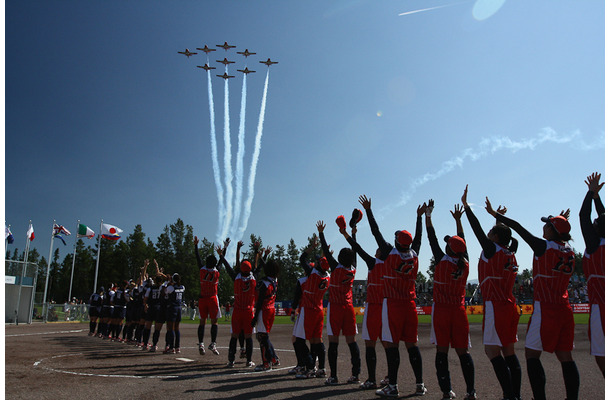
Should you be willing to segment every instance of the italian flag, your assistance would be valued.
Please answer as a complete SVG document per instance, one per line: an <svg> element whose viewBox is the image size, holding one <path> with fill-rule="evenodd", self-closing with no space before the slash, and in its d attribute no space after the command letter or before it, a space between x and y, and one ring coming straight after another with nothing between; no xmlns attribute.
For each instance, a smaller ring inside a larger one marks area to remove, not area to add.
<svg viewBox="0 0 610 400"><path fill-rule="evenodd" d="M86 237L90 239L94 237L95 235L94 231L87 226L83 224L79 224L78 228L77 237L78 238Z"/></svg>

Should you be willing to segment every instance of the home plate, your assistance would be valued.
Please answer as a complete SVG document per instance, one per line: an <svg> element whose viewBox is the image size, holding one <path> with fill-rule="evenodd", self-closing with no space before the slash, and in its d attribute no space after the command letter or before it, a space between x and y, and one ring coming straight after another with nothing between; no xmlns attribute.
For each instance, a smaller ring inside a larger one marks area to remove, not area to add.
<svg viewBox="0 0 610 400"><path fill-rule="evenodd" d="M176 360L186 362L193 362L196 360L185 358L176 358Z"/></svg>

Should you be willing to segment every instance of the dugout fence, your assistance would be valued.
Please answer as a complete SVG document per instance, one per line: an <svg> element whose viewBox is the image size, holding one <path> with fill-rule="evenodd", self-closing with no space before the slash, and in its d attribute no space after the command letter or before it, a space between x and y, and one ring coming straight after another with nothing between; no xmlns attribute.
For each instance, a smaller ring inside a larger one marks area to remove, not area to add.
<svg viewBox="0 0 610 400"><path fill-rule="evenodd" d="M5 323L31 323L33 316L32 310L34 305L35 290L38 266L34 263L19 261L7 260L5 263Z"/></svg>

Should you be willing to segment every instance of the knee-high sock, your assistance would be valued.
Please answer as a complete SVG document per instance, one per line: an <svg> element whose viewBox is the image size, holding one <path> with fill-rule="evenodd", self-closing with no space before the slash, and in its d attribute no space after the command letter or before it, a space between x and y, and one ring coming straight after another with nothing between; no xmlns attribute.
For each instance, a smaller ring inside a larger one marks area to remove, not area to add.
<svg viewBox="0 0 610 400"><path fill-rule="evenodd" d="M250 336L250 338L245 339L245 343L246 353L247 362L249 362L252 360L253 346L253 340Z"/></svg>
<svg viewBox="0 0 610 400"><path fill-rule="evenodd" d="M148 344L149 338L150 338L150 334L151 330L148 328L144 328L142 334L142 343L146 344L144 345Z"/></svg>
<svg viewBox="0 0 610 400"><path fill-rule="evenodd" d="M472 393L475 389L475 372L473 359L469 353L466 353L459 356L461 367L466 385L467 391L468 393Z"/></svg>
<svg viewBox="0 0 610 400"><path fill-rule="evenodd" d="M97 334L101 334L103 335L105 328L105 323L101 322L98 323Z"/></svg>
<svg viewBox="0 0 610 400"><path fill-rule="evenodd" d="M257 338L259 341L259 345L261 352L261 356L263 364L269 363L271 361L268 357L269 352L267 347L268 345L267 334L259 334L258 333Z"/></svg>
<svg viewBox="0 0 610 400"><path fill-rule="evenodd" d="M350 351L352 368L352 375L356 377L358 377L361 371L361 364L360 353L359 348L357 342L352 342L354 343L349 343L348 346Z"/></svg>
<svg viewBox="0 0 610 400"><path fill-rule="evenodd" d="M312 355L314 363L315 365L315 358L319 359L318 360L318 368L320 369L324 369L325 367L326 355L326 349L324 343L316 343L318 344L313 344L311 345Z"/></svg>
<svg viewBox="0 0 610 400"><path fill-rule="evenodd" d="M375 347L370 347L366 346L365 349L365 357L367 366L368 376L368 380L372 382L376 382L376 352Z"/></svg>
<svg viewBox="0 0 610 400"><path fill-rule="evenodd" d="M412 346L414 347L408 348L409 358L416 380L416 383L423 383L423 370L422 359L420 351L418 346Z"/></svg>
<svg viewBox="0 0 610 400"><path fill-rule="evenodd" d="M293 343L293 347L297 361L297 366L304 366L304 361L303 363L302 355L299 350L299 346L297 343L297 338Z"/></svg>
<svg viewBox="0 0 610 400"><path fill-rule="evenodd" d="M217 324L213 324L211 327L211 342L214 342L215 344L216 340L218 331L218 326Z"/></svg>
<svg viewBox="0 0 610 400"><path fill-rule="evenodd" d="M337 376L337 369L338 347L338 343L334 342L330 342L329 345L328 354L328 358L330 370L330 376L336 378Z"/></svg>
<svg viewBox="0 0 610 400"><path fill-rule="evenodd" d="M398 371L400 364L400 356L398 347L389 347L385 349L387 359L388 377L389 383L393 385L397 385L397 379Z"/></svg>
<svg viewBox="0 0 610 400"><path fill-rule="evenodd" d="M503 391L503 398L514 398L512 383L511 373L504 358L500 355L490 360L493 367L497 378L500 384Z"/></svg>
<svg viewBox="0 0 610 400"><path fill-rule="evenodd" d="M181 335L180 334L180 330L175 330L174 333L174 347L176 348L180 348L180 339Z"/></svg>
<svg viewBox="0 0 610 400"><path fill-rule="evenodd" d="M506 365L507 364L510 370L513 390L513 393L516 398L520 398L521 394L521 388L522 372L521 368L520 363L516 355L505 356Z"/></svg>
<svg viewBox="0 0 610 400"><path fill-rule="evenodd" d="M439 386L442 392L446 393L450 392L452 388L451 381L450 373L448 365L448 354L443 352L437 352L436 354L435 361L436 373Z"/></svg>
<svg viewBox="0 0 610 400"><path fill-rule="evenodd" d="M90 322L90 333L94 333L96 328L96 324L98 323L91 321Z"/></svg>
<svg viewBox="0 0 610 400"><path fill-rule="evenodd" d="M578 369L574 361L561 362L564 381L566 392L567 400L571 400L578 399L579 387L580 382Z"/></svg>
<svg viewBox="0 0 610 400"><path fill-rule="evenodd" d="M527 366L528 375L533 394L535 400L546 400L545 390L546 378L544 369L541 362L539 358L532 357L526 360Z"/></svg>
<svg viewBox="0 0 610 400"><path fill-rule="evenodd" d="M310 353L306 343L305 339L300 338L296 338L294 345L295 349L298 355L299 365L305 367L309 370L311 370L314 368L314 364L313 359ZM312 352L313 350L313 344L312 346Z"/></svg>
<svg viewBox="0 0 610 400"><path fill-rule="evenodd" d="M204 334L204 330L205 326L202 324L201 323L198 327L198 337L199 343L201 343L203 342Z"/></svg>
<svg viewBox="0 0 610 400"><path fill-rule="evenodd" d="M155 330L153 334L153 346L157 345L160 335L161 331L159 330Z"/></svg>
<svg viewBox="0 0 610 400"><path fill-rule="evenodd" d="M240 348L243 349L244 347L245 337L243 332L244 331L240 332L239 336L238 336Z"/></svg>
<svg viewBox="0 0 610 400"><path fill-rule="evenodd" d="M135 339L137 342L141 342L142 340L142 332L144 328L144 325L138 324L136 329L135 332Z"/></svg>
<svg viewBox="0 0 610 400"><path fill-rule="evenodd" d="M173 348L174 344L175 334L173 329L169 329L171 330L167 330L166 337L166 346L170 348Z"/></svg>
<svg viewBox="0 0 610 400"><path fill-rule="evenodd" d="M237 343L237 338L231 337L229 345L228 357L228 361L230 362L234 362L235 358Z"/></svg>

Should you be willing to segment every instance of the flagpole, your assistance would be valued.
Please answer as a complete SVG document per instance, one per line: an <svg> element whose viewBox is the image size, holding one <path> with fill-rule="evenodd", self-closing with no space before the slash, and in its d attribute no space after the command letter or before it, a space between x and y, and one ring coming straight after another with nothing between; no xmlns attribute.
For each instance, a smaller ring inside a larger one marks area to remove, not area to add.
<svg viewBox="0 0 610 400"><path fill-rule="evenodd" d="M100 228L98 236L98 249L96 263L95 276L93 292L91 293L97 293L97 279L98 275L99 263L101 244L101 234L102 230L103 218L100 223Z"/></svg>
<svg viewBox="0 0 610 400"><path fill-rule="evenodd" d="M24 259L24 263L22 269L22 274L20 280L19 287L19 291L15 313L15 323L18 324L18 311L20 306L20 302L23 283L23 279L25 274L25 270L27 266L27 261L29 253L29 247L31 240L30 241L30 236L26 234L26 245ZM29 221L28 231L29 233L29 227L31 227L32 220Z"/></svg>
<svg viewBox="0 0 610 400"><path fill-rule="evenodd" d="M77 220L77 224L74 247L74 251L73 258L71 276L69 294L68 298L68 302L70 302L72 290L73 280L74 271L76 254L76 249L78 237L78 235L80 220Z"/></svg>
<svg viewBox="0 0 610 400"><path fill-rule="evenodd" d="M52 253L53 249L54 233L54 228L56 221L57 220L53 220L52 230L49 255L46 274L45 286L43 298L43 306L46 301L48 285L49 280L50 268ZM45 314L44 322L48 321L47 320L48 308L47 306L47 311Z"/></svg>

